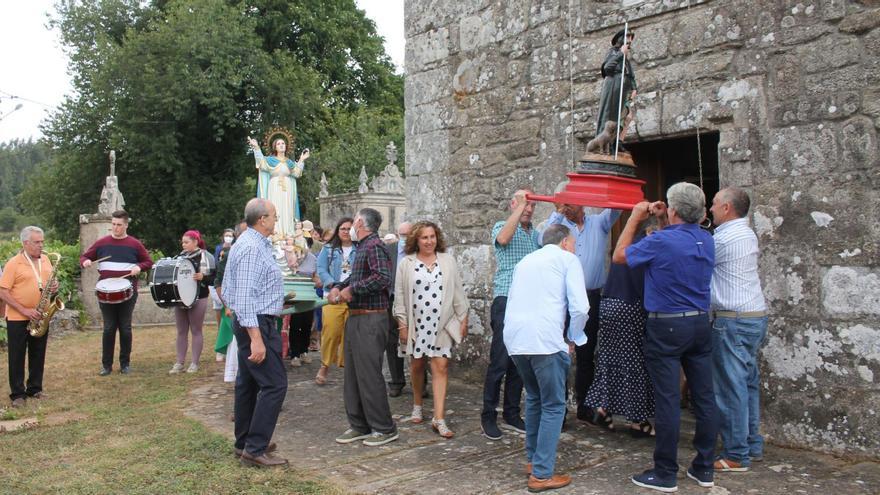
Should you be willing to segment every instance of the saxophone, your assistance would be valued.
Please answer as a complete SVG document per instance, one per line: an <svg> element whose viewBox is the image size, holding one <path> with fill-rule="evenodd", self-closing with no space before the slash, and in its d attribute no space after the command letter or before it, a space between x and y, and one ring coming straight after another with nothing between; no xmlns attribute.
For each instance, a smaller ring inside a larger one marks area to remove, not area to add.
<svg viewBox="0 0 880 495"><path fill-rule="evenodd" d="M64 303L58 295L50 292L49 287L53 286L57 280L57 268L61 258L60 253L50 253L42 252L49 257L52 265L52 272L43 290L42 290L40 299L35 309L42 317L38 320L31 320L28 324L28 332L33 337L43 337L47 332L52 318L56 311L65 309Z"/></svg>

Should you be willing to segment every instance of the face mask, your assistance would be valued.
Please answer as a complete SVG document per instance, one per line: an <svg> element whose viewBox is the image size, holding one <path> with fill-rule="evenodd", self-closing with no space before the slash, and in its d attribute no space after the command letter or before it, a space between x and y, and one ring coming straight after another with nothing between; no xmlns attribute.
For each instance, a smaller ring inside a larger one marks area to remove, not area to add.
<svg viewBox="0 0 880 495"><path fill-rule="evenodd" d="M359 240L357 236L357 231L353 224L350 228L349 233L352 241L354 242L358 242Z"/></svg>
<svg viewBox="0 0 880 495"><path fill-rule="evenodd" d="M399 251L403 251L405 248L406 240L404 239L400 239L398 242L398 249Z"/></svg>
<svg viewBox="0 0 880 495"><path fill-rule="evenodd" d="M224 240L225 243L232 243L234 239L234 237L232 236L224 236L223 240Z"/></svg>

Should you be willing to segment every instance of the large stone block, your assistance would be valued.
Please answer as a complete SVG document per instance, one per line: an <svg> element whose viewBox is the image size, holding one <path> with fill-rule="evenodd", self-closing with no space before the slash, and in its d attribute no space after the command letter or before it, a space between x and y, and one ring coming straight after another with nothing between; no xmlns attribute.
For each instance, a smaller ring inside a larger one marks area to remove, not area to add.
<svg viewBox="0 0 880 495"><path fill-rule="evenodd" d="M834 69L857 63L864 54L861 44L856 37L830 34L816 40L798 45L794 51L804 72L810 74L818 72L824 73Z"/></svg>
<svg viewBox="0 0 880 495"><path fill-rule="evenodd" d="M852 266L833 266L824 271L822 278L822 304L825 311L828 315L836 318L869 317L875 317L880 316L880 270L866 267ZM880 346L875 354L880 357Z"/></svg>
<svg viewBox="0 0 880 495"><path fill-rule="evenodd" d="M418 1L404 1L405 28L407 39L411 38L428 31L457 22L463 17L482 10L492 3L492 0L422 0Z"/></svg>
<svg viewBox="0 0 880 495"><path fill-rule="evenodd" d="M577 81L593 81L601 78L601 66L610 47L609 41L603 37L596 38L577 38L573 40L572 64L574 69L574 76Z"/></svg>
<svg viewBox="0 0 880 495"><path fill-rule="evenodd" d="M842 151L841 162L838 167L838 171L861 169L875 169L880 166L880 154L878 154L877 133L876 128L871 120L865 117L857 116L843 123L840 133L840 140Z"/></svg>
<svg viewBox="0 0 880 495"><path fill-rule="evenodd" d="M449 55L449 30L445 27L441 27L414 36L408 39L406 44L405 65L407 74L412 74L420 72L427 69L431 63L443 62Z"/></svg>
<svg viewBox="0 0 880 495"><path fill-rule="evenodd" d="M443 66L434 69L409 75L405 79L405 106L410 108L415 106L437 101L452 95L452 88L455 84L455 79L450 76L450 68L447 66Z"/></svg>
<svg viewBox="0 0 880 495"><path fill-rule="evenodd" d="M853 12L845 18L839 23L838 28L841 32L850 33L863 33L880 26L880 8L870 9L871 10Z"/></svg>
<svg viewBox="0 0 880 495"><path fill-rule="evenodd" d="M710 107L710 102L716 89L704 87L684 87L676 90L670 90L663 93L661 131L667 134L674 134L692 130L699 126L704 127L709 123L705 116Z"/></svg>
<svg viewBox="0 0 880 495"><path fill-rule="evenodd" d="M494 16L494 11L490 10L486 10L479 15L474 15L463 18L459 24L459 34L460 38L459 45L460 49L465 52L483 48L498 41L500 37Z"/></svg>
<svg viewBox="0 0 880 495"><path fill-rule="evenodd" d="M850 117L858 111L862 99L860 93L853 91L838 93L831 93L819 96L798 95L793 99L785 99L772 106L769 114L771 118L770 124L775 127L826 120L835 120Z"/></svg>
<svg viewBox="0 0 880 495"><path fill-rule="evenodd" d="M406 176L427 174L440 171L446 166L449 152L449 137L447 131L436 131L428 133L408 136L406 142L405 157Z"/></svg>
<svg viewBox="0 0 880 495"><path fill-rule="evenodd" d="M775 176L825 174L831 171L838 162L840 150L836 132L831 126L821 125L804 125L770 130L770 138L769 163L766 171L768 175Z"/></svg>
<svg viewBox="0 0 880 495"><path fill-rule="evenodd" d="M669 52L670 36L673 24L672 20L667 20L645 26L634 30L636 38L633 43L632 52L632 57L635 64L639 64L652 60L666 58ZM608 38L606 48L610 46L610 40Z"/></svg>

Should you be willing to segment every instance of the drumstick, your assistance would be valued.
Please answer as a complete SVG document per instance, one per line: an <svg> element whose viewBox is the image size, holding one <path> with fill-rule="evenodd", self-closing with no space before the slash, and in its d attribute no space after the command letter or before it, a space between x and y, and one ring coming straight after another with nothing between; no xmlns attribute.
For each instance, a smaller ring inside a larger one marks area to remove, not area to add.
<svg viewBox="0 0 880 495"><path fill-rule="evenodd" d="M108 260L112 257L112 255L110 256L106 256L98 259L93 262L93 264Z"/></svg>

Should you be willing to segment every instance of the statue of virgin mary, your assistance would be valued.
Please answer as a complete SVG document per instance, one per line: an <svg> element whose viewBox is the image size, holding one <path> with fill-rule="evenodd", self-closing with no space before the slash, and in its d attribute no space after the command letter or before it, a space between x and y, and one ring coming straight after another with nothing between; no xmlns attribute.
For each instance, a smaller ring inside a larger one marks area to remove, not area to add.
<svg viewBox="0 0 880 495"><path fill-rule="evenodd" d="M295 234L295 224L301 218L298 199L296 178L301 176L306 160L310 154L308 149L303 150L297 163L288 158L288 140L292 146L293 138L288 132L280 131L271 131L267 136L267 144L271 143L272 155L264 156L257 141L249 137L248 142L255 155L255 166L258 171L257 197L270 200L276 208L278 219L276 223L275 232L283 237Z"/></svg>

